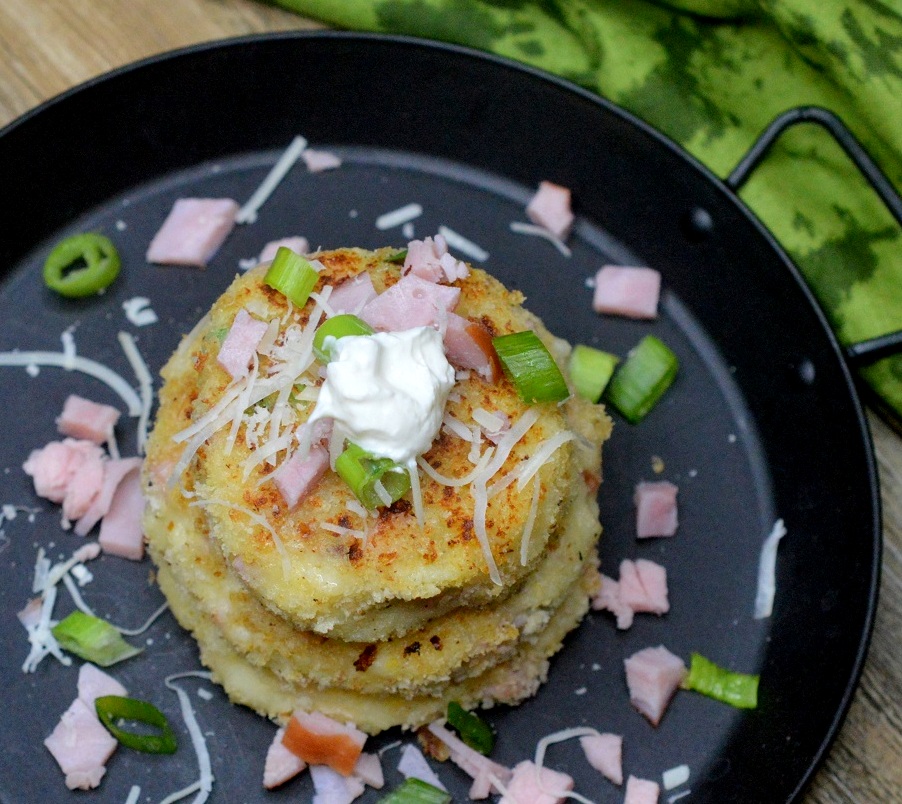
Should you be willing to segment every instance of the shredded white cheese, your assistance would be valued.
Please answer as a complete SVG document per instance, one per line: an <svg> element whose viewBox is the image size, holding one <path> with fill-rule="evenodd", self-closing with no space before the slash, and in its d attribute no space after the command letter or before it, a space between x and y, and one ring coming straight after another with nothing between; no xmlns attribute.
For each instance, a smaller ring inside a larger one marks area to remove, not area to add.
<svg viewBox="0 0 902 804"><path fill-rule="evenodd" d="M172 794L159 804L171 804L195 792L199 793L193 800L192 804L204 804L212 790L214 779L209 751L205 739L198 723L190 700L186 692L180 687L174 684L175 680L188 677L194 677L212 681L212 674L204 672L188 672L169 676L164 681L165 685L178 696L182 715L189 733L199 766L199 779L194 783L183 790Z"/></svg>
<svg viewBox="0 0 902 804"><path fill-rule="evenodd" d="M771 532L763 544L759 561L758 582L754 610L754 619L763 619L771 616L776 588L776 580L775 576L777 552L779 542L787 532L782 519L778 519L775 523Z"/></svg>
<svg viewBox="0 0 902 804"><path fill-rule="evenodd" d="M0 352L0 367L26 367L35 366L56 367L80 372L99 380L104 383L120 396L127 406L129 416L139 417L143 408L141 400L131 387L120 375L101 363L76 355L59 352L31 351L21 352Z"/></svg>
<svg viewBox="0 0 902 804"><path fill-rule="evenodd" d="M256 222L257 213L282 180L296 163L307 146L307 142L302 136L296 136L274 165L264 180L251 197L237 212L235 218L236 223L243 224Z"/></svg>
<svg viewBox="0 0 902 804"><path fill-rule="evenodd" d="M383 231L399 226L414 220L423 214L423 207L417 203L411 203L381 215L375 220L375 225L378 230Z"/></svg>
<svg viewBox="0 0 902 804"><path fill-rule="evenodd" d="M553 244L562 255L568 258L572 256L571 250L561 239L557 237L551 232L543 227L523 222L515 221L510 223L510 228L513 232L523 234L540 237L547 240Z"/></svg>
<svg viewBox="0 0 902 804"><path fill-rule="evenodd" d="M158 322L158 317L154 310L150 307L150 300L146 297L133 297L122 302L122 307L128 321L134 325L140 327L151 325Z"/></svg>
<svg viewBox="0 0 902 804"><path fill-rule="evenodd" d="M571 798L584 804L595 804L591 800L574 791L556 791L547 789L542 782L540 771L544 764L545 753L549 745L584 736L595 736L600 734L597 730L589 727L572 727L547 735L539 740L536 747L534 762L537 787L547 796L559 798Z"/></svg>
<svg viewBox="0 0 902 804"><path fill-rule="evenodd" d="M489 254L485 249L469 240L457 232L444 225L439 225L439 232L445 239L449 247L453 248L478 261L483 262L488 259Z"/></svg>
<svg viewBox="0 0 902 804"><path fill-rule="evenodd" d="M662 779L664 790L671 790L684 784L690 779L690 769L688 765L684 764L665 770L662 774Z"/></svg>
<svg viewBox="0 0 902 804"><path fill-rule="evenodd" d="M133 785L130 790L129 794L124 804L138 804L139 799L141 791L141 787L137 785Z"/></svg>
<svg viewBox="0 0 902 804"><path fill-rule="evenodd" d="M143 454L147 438L147 432L153 398L153 382L151 373L138 348L133 337L128 333L120 331L117 336L120 344L138 380L141 405L137 428L137 447L139 454Z"/></svg>

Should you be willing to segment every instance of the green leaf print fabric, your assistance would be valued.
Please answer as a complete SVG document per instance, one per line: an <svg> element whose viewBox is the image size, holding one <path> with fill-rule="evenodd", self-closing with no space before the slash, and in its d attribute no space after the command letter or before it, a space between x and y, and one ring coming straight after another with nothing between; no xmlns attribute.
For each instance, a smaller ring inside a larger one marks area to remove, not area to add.
<svg viewBox="0 0 902 804"><path fill-rule="evenodd" d="M837 113L875 159L898 191L902 186L902 0L673 0L655 3L648 0L275 0L279 5L340 28L407 34L465 45L518 60L567 78L626 108L670 137L719 175L725 177L773 117L793 106L818 105ZM801 269L843 343L848 344L902 328L902 230L831 137L815 125L803 125L788 131L743 189L742 198L774 234ZM878 393L897 421L902 421L902 356L894 356L861 370L861 378Z"/></svg>

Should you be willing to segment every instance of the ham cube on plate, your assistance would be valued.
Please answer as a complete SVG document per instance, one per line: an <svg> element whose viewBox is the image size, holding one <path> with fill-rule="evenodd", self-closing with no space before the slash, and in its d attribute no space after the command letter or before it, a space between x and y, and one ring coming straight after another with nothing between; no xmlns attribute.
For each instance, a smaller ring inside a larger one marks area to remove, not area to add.
<svg viewBox="0 0 902 804"><path fill-rule="evenodd" d="M159 264L205 267L215 254L234 227L239 205L231 199L182 198L177 200L165 221L152 240L146 254L147 262Z"/></svg>
<svg viewBox="0 0 902 804"><path fill-rule="evenodd" d="M569 233L574 220L574 215L571 209L571 193L570 189L548 181L541 181L536 193L530 201L526 209L527 216L534 224L542 227L560 239L565 239Z"/></svg>
<svg viewBox="0 0 902 804"><path fill-rule="evenodd" d="M310 765L327 765L343 776L352 776L367 736L351 724L343 724L317 712L308 713L298 709L289 719L282 741L286 747Z"/></svg>
<svg viewBox="0 0 902 804"><path fill-rule="evenodd" d="M637 510L637 538L666 537L672 536L677 532L678 522L677 499L678 487L667 481L639 482L635 488L634 500Z"/></svg>
<svg viewBox="0 0 902 804"><path fill-rule="evenodd" d="M297 254L302 256L309 252L309 242L306 238L298 236L292 236L271 241L265 244L258 257L258 263L264 263L272 261L280 247L285 247Z"/></svg>
<svg viewBox="0 0 902 804"><path fill-rule="evenodd" d="M544 766L540 767L529 760L524 760L513 767L513 774L506 788L506 793L499 799L499 804L558 804L566 800L566 794L574 789L574 781L572 777Z"/></svg>
<svg viewBox="0 0 902 804"><path fill-rule="evenodd" d="M601 267L596 276L593 303L593 309L597 312L623 316L636 319L656 319L660 293L661 279L660 273L653 269L642 267L609 266Z"/></svg>
<svg viewBox="0 0 902 804"><path fill-rule="evenodd" d="M658 725L668 705L687 674L687 668L680 658L662 646L640 650L624 661L627 684L631 702L654 726Z"/></svg>
<svg viewBox="0 0 902 804"><path fill-rule="evenodd" d="M306 762L285 747L282 741L285 729L279 727L267 752L265 762L263 784L266 789L273 789L282 785L297 775L307 767Z"/></svg>
<svg viewBox="0 0 902 804"><path fill-rule="evenodd" d="M62 413L56 420L58 431L62 434L73 438L91 441L97 444L103 444L112 437L114 428L120 417L120 411L111 406L94 402L74 394L70 394L65 401Z"/></svg>
<svg viewBox="0 0 902 804"><path fill-rule="evenodd" d="M630 776L627 781L624 804L658 804L660 789L659 785L655 782L638 778L639 777Z"/></svg>
<svg viewBox="0 0 902 804"><path fill-rule="evenodd" d="M623 783L622 760L622 736L609 733L587 735L580 738L580 742L590 765L615 784L619 785Z"/></svg>
<svg viewBox="0 0 902 804"><path fill-rule="evenodd" d="M243 308L238 311L217 355L217 360L229 373L234 378L242 377L248 374L251 361L268 327L268 323L252 316Z"/></svg>

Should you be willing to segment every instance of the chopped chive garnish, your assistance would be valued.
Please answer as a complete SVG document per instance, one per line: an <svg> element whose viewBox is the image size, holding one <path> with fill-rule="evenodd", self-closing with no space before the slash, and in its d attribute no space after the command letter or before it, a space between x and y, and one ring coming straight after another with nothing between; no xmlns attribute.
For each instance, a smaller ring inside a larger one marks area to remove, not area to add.
<svg viewBox="0 0 902 804"><path fill-rule="evenodd" d="M327 338L339 339L346 336L371 335L375 331L365 322L353 314L340 314L328 319L315 331L313 343L313 351L322 362L329 362L332 358L332 351L331 344L326 343Z"/></svg>
<svg viewBox="0 0 902 804"><path fill-rule="evenodd" d="M403 264L405 261L408 253L408 249L403 249L388 257L386 261L393 264Z"/></svg>
<svg viewBox="0 0 902 804"><path fill-rule="evenodd" d="M43 276L46 286L64 296L74 298L88 296L97 293L112 283L120 271L121 259L113 243L107 237L94 233L84 233L67 237L56 245L49 254L43 266Z"/></svg>
<svg viewBox="0 0 902 804"><path fill-rule="evenodd" d="M465 744L484 755L488 755L494 746L495 736L490 725L474 713L466 711L455 700L448 703L447 714L447 723L456 730Z"/></svg>
<svg viewBox="0 0 902 804"><path fill-rule="evenodd" d="M161 711L148 702L121 696L110 695L98 697L95 701L95 710L101 722L112 735L123 745L129 748L146 753L161 754L173 754L177 747L176 737L165 716ZM119 725L119 721L132 721L154 727L161 731L157 734L143 734L127 731Z"/></svg>
<svg viewBox="0 0 902 804"><path fill-rule="evenodd" d="M576 344L572 350L569 362L569 373L577 393L582 397L593 403L598 402L609 382L619 361L617 356L586 345Z"/></svg>
<svg viewBox="0 0 902 804"><path fill-rule="evenodd" d="M615 372L606 390L605 398L631 423L636 424L644 418L671 385L677 373L679 364L676 356L659 338L648 334L641 340Z"/></svg>
<svg viewBox="0 0 902 804"><path fill-rule="evenodd" d="M318 273L307 260L290 249L285 247L279 247L273 260L264 278L265 283L282 293L296 306L301 307L306 303L318 279Z"/></svg>
<svg viewBox="0 0 902 804"><path fill-rule="evenodd" d="M744 674L725 669L697 653L692 653L689 672L682 684L683 689L693 690L738 708L755 708L757 704L757 695L759 680L759 675Z"/></svg>
<svg viewBox="0 0 902 804"><path fill-rule="evenodd" d="M388 505L400 498L410 488L410 479L406 470L388 458L378 458L355 444L349 443L336 461L335 470L348 485L362 504L371 510Z"/></svg>
<svg viewBox="0 0 902 804"><path fill-rule="evenodd" d="M51 630L62 648L90 662L105 667L139 654L142 650L127 643L116 628L103 619L76 610L66 617Z"/></svg>
<svg viewBox="0 0 902 804"><path fill-rule="evenodd" d="M379 800L379 804L450 804L452 797L446 792L415 777L409 777L395 790Z"/></svg>
<svg viewBox="0 0 902 804"><path fill-rule="evenodd" d="M532 330L494 337L492 343L501 362L504 372L514 384L522 400L528 403L561 401L569 396L569 391L561 372L547 348Z"/></svg>

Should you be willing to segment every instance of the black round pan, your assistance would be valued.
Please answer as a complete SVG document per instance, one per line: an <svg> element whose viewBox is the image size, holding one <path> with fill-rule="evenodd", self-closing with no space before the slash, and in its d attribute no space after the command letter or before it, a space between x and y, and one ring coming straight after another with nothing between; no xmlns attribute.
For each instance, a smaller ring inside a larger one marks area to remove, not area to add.
<svg viewBox="0 0 902 804"><path fill-rule="evenodd" d="M533 70L457 48L395 38L316 33L279 35L198 47L114 73L49 103L0 134L0 171L7 200L0 241L0 349L60 349L60 334L71 327L79 353L133 377L115 333L131 331L153 372L247 259L269 239L299 233L320 247L405 245L401 230L377 231L376 216L416 200L426 211L414 224L419 238L446 224L489 251L483 267L526 294L529 306L560 336L623 354L649 331L664 339L680 356L680 375L663 402L636 428L618 418L604 457L602 562L611 575L624 557L649 557L667 566L672 609L665 617L640 616L631 630L618 633L609 614L591 613L552 662L547 685L522 707L488 712L500 735L493 758L510 765L532 755L539 736L581 724L624 735L624 771L658 781L666 768L688 764L690 780L661 796L697 802L796 801L836 734L861 672L878 592L880 528L876 477L865 420L838 346L794 268L772 239L722 183L658 134L596 97ZM7 802L75 800L42 743L75 694L76 671L47 658L33 675L19 670L28 646L15 614L29 598L36 549L67 556L81 541L59 527L59 509L36 498L20 466L30 451L55 437L54 421L68 392L119 405L113 393L89 378L48 368L33 378L21 369L0 369L2 502L42 509L7 522L0 559L5 707L0 799ZM296 133L344 158L341 169L316 175L296 166L262 209L257 223L236 229L206 271L148 266L143 257L149 240L178 196L228 196L245 202ZM173 758L118 751L93 801L123 801L134 783L153 801L195 780L196 763L165 675L199 667L195 646L167 614L140 638L145 653L112 669L133 696L155 701L177 725L183 744ZM737 671L761 673L760 704L754 711L740 711L690 692L679 692L657 730L629 705L621 660L640 648L662 644L687 660L693 650ZM272 794L261 789L262 758L274 731L270 723L228 702L210 681L181 681L190 692L213 758L214 802L310 800L309 775ZM107 232L121 247L125 271L105 295L76 302L61 300L43 287L39 267L53 241L80 229ZM663 273L665 291L660 319L641 323L596 316L586 281L606 261L651 265ZM162 601L149 565L104 557L90 565L96 579L81 592L98 613L126 625L138 625ZM540 179L572 187L578 219L569 260L544 241L510 231ZM635 482L661 477L679 483L681 524L675 538L636 542L631 498ZM779 550L775 611L769 620L752 619L759 549L778 517L789 530ZM595 802L618 802L624 794L587 765L577 742L552 747L546 761L576 777L578 790ZM139 329L126 322L120 304L134 296L148 296L160 323ZM456 768L443 764L438 771L457 800L465 800L468 782ZM398 783L396 748L382 754L389 787ZM135 452L134 427L119 426L122 454ZM62 618L73 606L62 591L55 613ZM389 732L371 743L385 747L403 735Z"/></svg>

